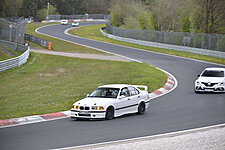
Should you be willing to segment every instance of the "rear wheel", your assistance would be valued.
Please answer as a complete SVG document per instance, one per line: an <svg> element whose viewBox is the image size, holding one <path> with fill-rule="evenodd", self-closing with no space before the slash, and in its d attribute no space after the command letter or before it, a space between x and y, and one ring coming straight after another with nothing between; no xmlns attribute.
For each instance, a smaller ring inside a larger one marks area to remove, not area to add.
<svg viewBox="0 0 225 150"><path fill-rule="evenodd" d="M105 118L106 120L110 120L113 119L114 115L114 108L110 106L111 107L107 108Z"/></svg>
<svg viewBox="0 0 225 150"><path fill-rule="evenodd" d="M145 110L145 103L143 102L141 102L138 107L138 114L140 115L144 114Z"/></svg>

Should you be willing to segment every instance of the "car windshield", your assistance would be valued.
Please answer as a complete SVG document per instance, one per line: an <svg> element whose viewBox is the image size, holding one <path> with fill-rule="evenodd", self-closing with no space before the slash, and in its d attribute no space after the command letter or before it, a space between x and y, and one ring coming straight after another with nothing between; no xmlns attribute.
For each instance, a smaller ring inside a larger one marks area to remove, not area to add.
<svg viewBox="0 0 225 150"><path fill-rule="evenodd" d="M201 76L206 77L224 77L224 71L217 70L219 71L215 70L205 70L202 74Z"/></svg>
<svg viewBox="0 0 225 150"><path fill-rule="evenodd" d="M119 88L98 88L94 90L88 97L92 97L107 98L117 98L117 96L119 92Z"/></svg>

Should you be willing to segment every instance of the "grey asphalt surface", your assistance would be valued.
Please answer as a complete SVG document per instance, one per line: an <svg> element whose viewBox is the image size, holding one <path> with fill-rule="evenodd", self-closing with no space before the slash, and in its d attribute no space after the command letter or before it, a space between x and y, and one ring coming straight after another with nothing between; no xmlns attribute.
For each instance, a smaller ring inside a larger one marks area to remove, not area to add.
<svg viewBox="0 0 225 150"><path fill-rule="evenodd" d="M53 25L38 30L39 32L62 38L71 41L100 49L125 56L138 60L163 69L173 74L178 81L178 87L170 93L151 101L150 107L144 115L127 115L108 121L72 121L68 118L45 122L25 125L0 129L0 150L8 149L6 150L15 149L21 150L32 149L51 149L103 142L139 137L154 135L203 127L225 123L225 94L195 94L193 88L196 77L205 67L218 67L221 65L218 65L190 60L177 57L160 54L114 45L66 35L62 32L66 29L72 26L68 25ZM82 23L81 25L94 24L92 23Z"/></svg>
<svg viewBox="0 0 225 150"><path fill-rule="evenodd" d="M64 56L71 57L82 58L95 59L104 60L121 61L128 62L132 62L132 60L118 56L114 55L108 55L110 54L106 55L92 54L79 53L63 52L59 52L50 50L42 49L37 49L31 48L30 51L33 52L47 54L55 55Z"/></svg>

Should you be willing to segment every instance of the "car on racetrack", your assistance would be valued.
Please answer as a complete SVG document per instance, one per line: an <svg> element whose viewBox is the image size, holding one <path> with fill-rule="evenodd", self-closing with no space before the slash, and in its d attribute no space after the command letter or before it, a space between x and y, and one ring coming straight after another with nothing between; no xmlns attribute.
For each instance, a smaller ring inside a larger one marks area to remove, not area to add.
<svg viewBox="0 0 225 150"><path fill-rule="evenodd" d="M71 119L87 118L90 119L104 119L109 120L123 115L131 113L144 114L145 110L149 107L150 102L150 98L148 93L147 90L147 86L139 85L116 84L110 84L112 85L107 85L101 86L94 90L91 94L87 95L87 97L81 100L74 103L71 109Z"/></svg>
<svg viewBox="0 0 225 150"><path fill-rule="evenodd" d="M68 24L68 20L61 20L61 24L63 25L67 25Z"/></svg>
<svg viewBox="0 0 225 150"><path fill-rule="evenodd" d="M78 27L79 26L79 22L74 21L72 24L72 27Z"/></svg>
<svg viewBox="0 0 225 150"><path fill-rule="evenodd" d="M205 68L199 76L198 74L198 78L195 82L195 91L196 93L201 92L225 92L225 68L206 68L206 70Z"/></svg>

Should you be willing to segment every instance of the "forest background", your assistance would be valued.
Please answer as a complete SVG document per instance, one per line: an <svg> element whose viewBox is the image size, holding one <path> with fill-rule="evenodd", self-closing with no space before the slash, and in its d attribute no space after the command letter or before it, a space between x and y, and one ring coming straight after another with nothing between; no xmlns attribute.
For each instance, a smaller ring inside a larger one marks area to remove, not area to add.
<svg viewBox="0 0 225 150"><path fill-rule="evenodd" d="M36 22L46 19L47 9L47 3L50 2L49 11L49 15L67 15L102 14L110 14L110 24L121 28L132 29L136 29L155 30L171 32L188 32L212 34L214 33L219 34L225 34L225 0L1 0L0 7L0 18L7 17L27 17L32 16Z"/></svg>

